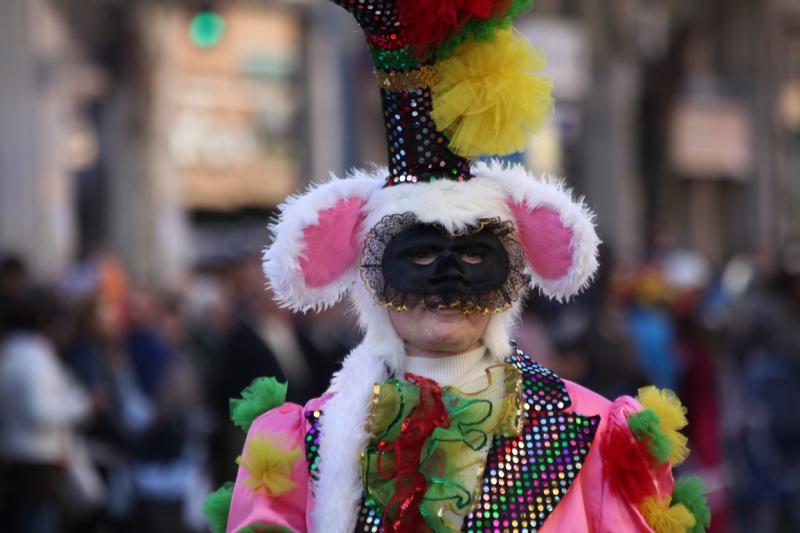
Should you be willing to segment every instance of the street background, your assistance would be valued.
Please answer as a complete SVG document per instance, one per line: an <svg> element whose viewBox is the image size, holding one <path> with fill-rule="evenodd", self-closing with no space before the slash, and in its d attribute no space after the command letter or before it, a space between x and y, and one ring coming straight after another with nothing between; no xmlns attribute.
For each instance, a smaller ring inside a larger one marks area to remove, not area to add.
<svg viewBox="0 0 800 533"><path fill-rule="evenodd" d="M244 435L227 421L228 400L259 375L274 375L289 381L289 400L302 401L322 392L341 359L360 337L343 305L316 315L294 316L273 304L260 271L259 253L267 242L266 224L282 199L308 184L386 158L380 102L363 36L345 11L323 0L1 0L0 5L0 457L0 530L38 532L204 532L200 508L204 495L234 476ZM600 275L592 288L565 306L532 296L516 337L540 363L609 397L634 393L649 382L675 390L689 409L691 457L680 472L700 474L709 486L714 532L800 532L800 3L793 0L538 0L516 27L547 54L558 107L551 122L513 161L564 179L595 211L603 244ZM10 421L22 418L59 427L52 437L71 441L68 454L42 440L20 446Z"/></svg>

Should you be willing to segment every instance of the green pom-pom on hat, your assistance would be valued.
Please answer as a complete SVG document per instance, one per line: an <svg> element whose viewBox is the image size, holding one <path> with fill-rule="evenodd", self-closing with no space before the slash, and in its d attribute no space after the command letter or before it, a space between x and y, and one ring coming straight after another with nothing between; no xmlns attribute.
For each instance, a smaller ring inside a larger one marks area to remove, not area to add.
<svg viewBox="0 0 800 533"><path fill-rule="evenodd" d="M684 505L695 518L695 526L686 533L704 533L710 525L711 519L711 513L706 499L707 488L704 481L698 476L679 477L675 483L672 500L673 504L679 503Z"/></svg>
<svg viewBox="0 0 800 533"><path fill-rule="evenodd" d="M256 379L242 391L241 398L230 399L230 416L233 424L247 432L253 421L259 416L269 410L285 403L287 388L287 383L282 383L271 377L261 377Z"/></svg>
<svg viewBox="0 0 800 533"><path fill-rule="evenodd" d="M644 409L628 416L627 420L628 424L637 442L645 441L652 457L659 463L666 462L672 451L671 443L660 427L660 419L656 413L651 409Z"/></svg>
<svg viewBox="0 0 800 533"><path fill-rule="evenodd" d="M225 533L227 525L228 517L234 486L233 482L227 482L216 491L208 495L203 503L202 510L205 517L209 524L212 533Z"/></svg>
<svg viewBox="0 0 800 533"><path fill-rule="evenodd" d="M497 31L510 28L514 20L518 18L533 6L533 0L512 0L504 17L471 20L458 32L448 37L435 51L436 61L450 57L458 47L468 40L491 40Z"/></svg>

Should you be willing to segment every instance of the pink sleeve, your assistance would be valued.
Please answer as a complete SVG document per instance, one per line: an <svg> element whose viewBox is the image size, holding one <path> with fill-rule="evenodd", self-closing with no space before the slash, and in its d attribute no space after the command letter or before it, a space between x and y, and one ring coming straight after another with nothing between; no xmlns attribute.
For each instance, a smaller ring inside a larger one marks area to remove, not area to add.
<svg viewBox="0 0 800 533"><path fill-rule="evenodd" d="M250 427L245 444L245 451L254 439L267 438L281 443L282 447L287 450L300 449L299 454L291 469L290 479L294 485L292 489L279 496L272 496L264 487L254 491L246 482L250 474L243 466L239 466L228 517L227 532L234 533L248 526L279 526L294 532L303 533L307 532L306 517L310 493L308 466L305 457L305 437L308 427L302 406L291 403L287 403L259 416Z"/></svg>
<svg viewBox="0 0 800 533"><path fill-rule="evenodd" d="M642 451L628 425L627 416L643 409L633 398L625 396L618 399L611 404L599 428L591 458L585 463L589 470L585 472L584 489L587 517L592 526L591 530L600 533L653 532L638 509L638 503L645 494L655 494L661 497L671 495L674 485L671 468L668 464L654 465Z"/></svg>
<svg viewBox="0 0 800 533"><path fill-rule="evenodd" d="M588 416L599 415L601 419L592 447L576 479L563 500L559 503L540 529L541 533L555 533L563 531L589 531L593 533L653 533L651 529L639 511L636 502L640 500L639 493L655 493L660 496L671 495L674 484L670 467L666 464L655 467L639 454L640 450L629 428L626 417L642 408L632 397L621 397L613 403L586 389L568 382L569 393L574 403L570 410Z"/></svg>

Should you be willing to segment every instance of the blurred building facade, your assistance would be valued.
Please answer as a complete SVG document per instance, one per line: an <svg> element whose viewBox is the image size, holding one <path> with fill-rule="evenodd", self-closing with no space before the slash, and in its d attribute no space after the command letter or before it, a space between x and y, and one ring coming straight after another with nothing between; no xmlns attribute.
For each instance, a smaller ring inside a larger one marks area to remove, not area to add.
<svg viewBox="0 0 800 533"><path fill-rule="evenodd" d="M800 177L789 165L797 153L797 126L792 109L797 105L797 54L799 5L789 1L666 2L617 0L608 2L538 1L534 18L544 28L549 16L576 25L590 57L580 99L566 99L567 112L559 123L568 156L564 172L597 210L600 230L625 262L642 258L666 248L684 247L699 251L718 264L737 252L746 251L773 257L784 242L798 237L796 184ZM548 55L554 63L563 59L555 39L550 40L557 48ZM561 42L561 51L570 49Z"/></svg>
<svg viewBox="0 0 800 533"><path fill-rule="evenodd" d="M154 284L171 284L193 263L257 250L264 244L268 214L285 195L312 180L325 179L329 170L342 175L348 167L386 159L381 112L367 51L349 16L327 1L217 1L6 0L0 7L0 249L21 252L40 271L57 270L100 249L119 255L136 279ZM530 150L518 157L536 171L565 176L597 211L601 232L624 264L675 246L695 249L718 263L743 250L773 260L782 244L800 234L800 5L790 0L608 0L604 2L537 0L534 12L520 22L519 29L548 53L559 103L551 126L531 141Z"/></svg>
<svg viewBox="0 0 800 533"><path fill-rule="evenodd" d="M69 142L74 115L68 105L85 87L80 87L77 74L82 66L75 53L73 42L63 21L45 0L11 0L0 4L0 127L0 248L13 250L25 256L39 269L57 269L66 267L76 240L74 219L71 212L72 194L69 176L72 165Z"/></svg>

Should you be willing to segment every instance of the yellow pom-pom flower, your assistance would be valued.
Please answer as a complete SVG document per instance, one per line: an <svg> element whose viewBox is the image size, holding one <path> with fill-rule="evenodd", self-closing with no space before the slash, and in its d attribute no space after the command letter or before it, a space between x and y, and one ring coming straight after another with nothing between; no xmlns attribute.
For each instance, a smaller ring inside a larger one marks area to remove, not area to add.
<svg viewBox="0 0 800 533"><path fill-rule="evenodd" d="M682 504L671 505L671 498L667 497L663 499L653 496L644 499L638 507L648 525L653 529L655 533L685 533L693 528L696 524L696 520L689 510Z"/></svg>
<svg viewBox="0 0 800 533"><path fill-rule="evenodd" d="M659 418L659 426L671 445L671 450L668 460L673 465L677 465L683 462L689 455L689 450L687 444L687 438L679 431L687 426L686 409L674 393L667 389L660 389L650 386L639 389L637 399L643 406L655 412Z"/></svg>
<svg viewBox="0 0 800 533"><path fill-rule="evenodd" d="M551 79L534 74L545 66L545 57L522 37L509 30L501 30L489 41L470 40L458 48L453 55L437 63L438 80L432 87L433 106L432 117L438 129L448 137L450 150L463 157L472 157L486 155L503 155L519 151L526 147L532 135L552 111Z"/></svg>
<svg viewBox="0 0 800 533"><path fill-rule="evenodd" d="M291 479L291 472L301 453L299 448L286 449L282 439L268 435L249 437L244 455L237 458L236 462L248 471L249 476L244 482L254 491L264 489L272 496L280 496L292 490L296 485Z"/></svg>

